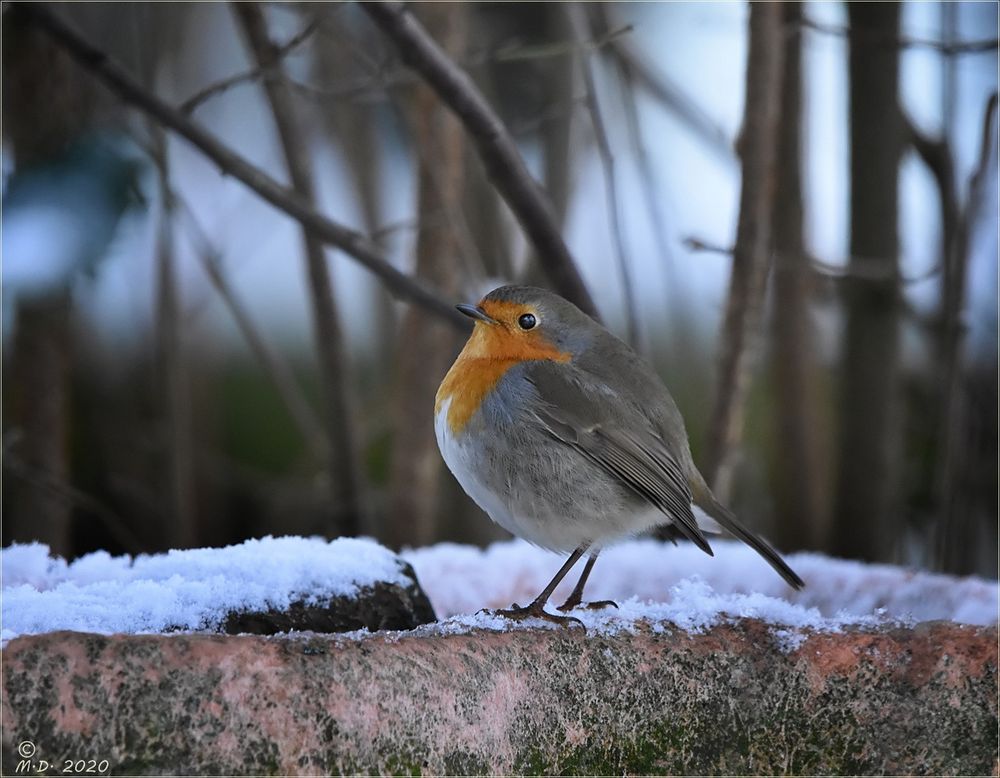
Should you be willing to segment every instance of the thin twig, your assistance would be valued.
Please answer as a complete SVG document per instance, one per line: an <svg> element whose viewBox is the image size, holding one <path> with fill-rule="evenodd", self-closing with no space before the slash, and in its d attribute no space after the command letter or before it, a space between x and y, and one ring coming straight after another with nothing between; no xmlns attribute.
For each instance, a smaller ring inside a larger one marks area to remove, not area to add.
<svg viewBox="0 0 1000 778"><path fill-rule="evenodd" d="M996 134L993 127L998 105L998 92L993 92L988 99L983 118L979 160L977 167L971 177L969 185L970 193L970 203L973 196L978 194L983 180L989 171L991 154Z"/></svg>
<svg viewBox="0 0 1000 778"><path fill-rule="evenodd" d="M652 228L657 251L671 277L674 269L673 256L666 233L663 217L658 204L664 199L658 189L653 162L643 134L642 124L639 115L636 87L632 73L623 67L618 61L619 78L623 84L626 123L639 174L649 222Z"/></svg>
<svg viewBox="0 0 1000 778"><path fill-rule="evenodd" d="M752 367L759 342L768 269L773 238L773 204L775 195L784 49L781 38L782 9L778 4L756 3L750 5L746 78L746 95L740 152L742 173L739 214L728 295L721 337L718 386L709 427L707 462L707 478L724 502L727 498L732 478L736 450L743 434L745 405Z"/></svg>
<svg viewBox="0 0 1000 778"><path fill-rule="evenodd" d="M736 161L732 142L726 133L683 89L664 74L660 72L633 47L624 41L615 39L610 42L606 49L618 62L628 79L639 85L691 130L701 140L724 161L731 163Z"/></svg>
<svg viewBox="0 0 1000 778"><path fill-rule="evenodd" d="M392 99L391 106L396 119L414 141L412 145L417 159L418 167L418 177L425 174L432 187L437 191L440 215L455 235L459 244L459 260L465 265L464 272L467 277L482 277L487 274L484 259L476 243L463 203L442 195L447 188L447 184L437 164L433 164L428 157L428 149L426 145L415 141L418 135L412 110L398 100ZM442 219L429 212L417 214L420 225L418 232L441 223Z"/></svg>
<svg viewBox="0 0 1000 778"><path fill-rule="evenodd" d="M472 59L469 64L477 65L492 62L505 63L530 61L572 55L579 53L584 55L590 52L599 50L633 31L633 25L627 24L597 37L588 35L568 41L556 41L535 45L510 45L499 48L479 59Z"/></svg>
<svg viewBox="0 0 1000 778"><path fill-rule="evenodd" d="M869 39L865 43L889 46L899 49L924 48L935 50L944 56L953 56L996 52L1000 43L997 38L972 41L964 41L950 42L920 38L887 36L880 31L859 29L854 31L855 36ZM819 33L844 37L851 35L851 30L848 26L828 24L805 18L798 24L803 28Z"/></svg>
<svg viewBox="0 0 1000 778"><path fill-rule="evenodd" d="M948 563L963 557L960 547L962 540L954 538L969 510L961 504L963 471L968 460L967 447L969 442L962 437L968 426L966 404L962 395L962 342L964 335L961 320L964 304L965 284L974 231L984 199L983 185L989 172L996 133L994 122L999 96L994 92L987 101L983 118L979 161L969 180L965 206L958 218L959 223L951 258L954 264L951 290L943 290L939 316L940 360L938 366L942 376L940 414L938 429L943 443L935 480L935 489L941 515L938 532L942 561Z"/></svg>
<svg viewBox="0 0 1000 778"><path fill-rule="evenodd" d="M835 280L853 280L879 282L895 280L904 285L921 283L928 280L941 272L941 265L937 264L914 276L898 277L884 269L884 259L875 257L852 257L853 264L837 264L822 260L814 256L807 256L812 271ZM734 248L711 243L696 237L690 236L683 240L683 245L692 252L709 253L732 257L734 253ZM774 255L772 265L775 270L793 270L799 267L797 263L779 254Z"/></svg>
<svg viewBox="0 0 1000 778"><path fill-rule="evenodd" d="M165 484L167 493L168 537L172 548L189 548L197 546L199 523L197 519L196 481L194 465L189 373L182 334L174 236L172 228L173 204L169 195L170 167L165 133L160 125L152 125L150 129L161 200L158 229L155 241L156 289L156 362L159 369L157 392L162 403L163 419L167 435Z"/></svg>
<svg viewBox="0 0 1000 778"><path fill-rule="evenodd" d="M11 451L12 443L5 438L3 448L3 468L23 481L46 491L70 505L75 505L91 513L101 521L114 539L128 552L133 554L148 551L148 545L139 539L122 517L95 497L65 482L53 474L40 468L31 466Z"/></svg>
<svg viewBox="0 0 1000 778"><path fill-rule="evenodd" d="M591 315L597 315L596 307L562 238L549 199L528 171L517 147L505 126L470 78L447 56L403 4L393 2L362 3L362 8L396 45L404 62L420 74L463 123L491 180L514 213L537 252L539 261L555 289Z"/></svg>
<svg viewBox="0 0 1000 778"><path fill-rule="evenodd" d="M258 331L251 316L226 278L222 265L222 254L214 245L201 225L189 203L172 190L169 194L180 207L189 225L189 233L195 254L214 288L233 318L245 340L281 397L291 417L311 452L320 461L326 461L326 443L321 433L322 425L321 420L307 400L287 363L274 351L270 348Z"/></svg>
<svg viewBox="0 0 1000 778"><path fill-rule="evenodd" d="M391 71L377 67L372 76L333 86L320 86L297 80L286 73L283 77L292 88L311 99L341 101L386 99L385 90L394 87L415 85L419 80L416 75L402 70ZM572 42L559 42L537 46L510 45L464 59L460 64L467 68L477 68L493 63L503 65L572 55L578 51L599 50L633 29L631 25L625 25L597 39L587 41L579 45ZM237 86L274 76L273 68L256 67L227 77L205 87L179 105L179 110L189 115L206 102ZM299 44L304 31L280 48L292 49Z"/></svg>
<svg viewBox="0 0 1000 778"><path fill-rule="evenodd" d="M938 139L925 134L904 114L903 119L911 145L933 176L937 185L940 203L942 224L941 229L942 304L940 314L941 323L947 327L958 318L958 301L961 297L964 284L964 271L960 266L963 261L959 244L959 234L961 215L952 154L949 143L945 137Z"/></svg>
<svg viewBox="0 0 1000 778"><path fill-rule="evenodd" d="M625 120L633 155L640 178L640 183L649 222L658 254L661 260L669 292L673 292L675 264L665 227L665 222L659 206L664 199L659 189L655 170L644 135L639 113L636 74L619 55L612 58L625 106ZM597 3L593 8L604 27L610 27L606 6ZM679 306L669 306L671 313L679 313Z"/></svg>
<svg viewBox="0 0 1000 778"><path fill-rule="evenodd" d="M302 30L285 43L276 47L275 55L278 61L273 65L266 67L256 67L240 73L235 74L205 87L180 104L179 109L183 114L191 114L205 102L222 94L235 86L273 75L280 62L300 45L311 37L320 25L321 18L317 16L312 19Z"/></svg>
<svg viewBox="0 0 1000 778"><path fill-rule="evenodd" d="M620 198L614 159L599 102L591 55L584 50L579 59L586 90L586 101L597 145L603 173L607 209L610 221L615 257L622 285L625 305L627 342L641 352L638 319L638 307L629 259L625 247L621 215ZM593 35L584 9L579 2L570 2L565 5L579 48L585 50L583 42Z"/></svg>
<svg viewBox="0 0 1000 778"><path fill-rule="evenodd" d="M333 286L323 244L307 230L302 230L303 254L307 276L316 354L325 409L324 420L328 444L326 460L331 501L336 508L329 529L336 534L356 536L362 528L362 518L366 512L363 481L358 461L357 425L358 421L340 324L333 292ZM280 48L272 44L262 6L254 2L232 2L231 8L245 35L250 50L259 67L272 69L276 78L264 80L264 93L270 108L292 187L299 196L311 206L316 202L316 190L307 145L292 93L284 82Z"/></svg>
<svg viewBox="0 0 1000 778"><path fill-rule="evenodd" d="M395 422L388 460L387 507L384 540L393 548L405 545L421 546L433 542L440 531L439 488L442 465L436 443L432 415L422 410L433 405L439 377L448 369L458 345L452 333L446 332L422 312L411 308L401 320L401 331L407 333L406 344L394 354L393 387L387 415ZM416 178L416 211L419 217L436 208L447 214L449 224L440 228L419 231L414 250L417 270L442 289L458 294L461 289L462 256L468 251L461 240L466 237L461 211L466 189L467 138L458 119L439 101L430 86L422 82L409 99L398 103L400 117L409 127L413 151L419 162ZM466 7L427 3L414 10L424 25L436 35L449 56L461 57L467 43L469 11Z"/></svg>
<svg viewBox="0 0 1000 778"><path fill-rule="evenodd" d="M388 90L395 87L413 85L419 81L413 74L402 72L390 72L388 73L377 73L372 76L353 80L338 86L322 87L301 81L286 75L286 80L290 86L303 96L316 101L374 102L389 100Z"/></svg>
<svg viewBox="0 0 1000 778"><path fill-rule="evenodd" d="M538 132L549 123L564 119L572 115L578 106L586 105L587 96L582 94L578 96L571 96L566 100L554 102L546 109L530 117L512 121L509 126L509 130L514 137L523 137Z"/></svg>
<svg viewBox="0 0 1000 778"><path fill-rule="evenodd" d="M232 150L186 116L145 89L104 53L91 45L43 5L18 2L12 11L22 14L61 46L85 69L91 72L114 93L127 103L138 108L181 136L197 148L224 173L234 177L275 207L298 221L317 238L347 253L379 278L390 292L399 298L420 305L453 323L457 327L467 331L469 321L420 280L411 277L398 270L383 256L378 246L361 234L334 222L316 211L290 190Z"/></svg>

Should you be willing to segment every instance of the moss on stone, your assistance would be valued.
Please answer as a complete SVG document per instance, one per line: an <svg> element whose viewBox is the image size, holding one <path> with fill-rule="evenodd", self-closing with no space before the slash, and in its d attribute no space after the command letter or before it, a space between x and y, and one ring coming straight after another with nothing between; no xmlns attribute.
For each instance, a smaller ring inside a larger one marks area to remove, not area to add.
<svg viewBox="0 0 1000 778"><path fill-rule="evenodd" d="M599 636L555 631L422 637L374 636L359 641L330 638L235 638L200 636L94 638L67 633L13 641L4 652L4 758L21 739L34 739L41 755L70 754L111 760L113 773L352 774L640 774L991 773L997 761L996 630L966 631L954 625L890 633L813 636L797 652L782 653L764 626L748 621L719 627L702 636L682 633Z"/></svg>

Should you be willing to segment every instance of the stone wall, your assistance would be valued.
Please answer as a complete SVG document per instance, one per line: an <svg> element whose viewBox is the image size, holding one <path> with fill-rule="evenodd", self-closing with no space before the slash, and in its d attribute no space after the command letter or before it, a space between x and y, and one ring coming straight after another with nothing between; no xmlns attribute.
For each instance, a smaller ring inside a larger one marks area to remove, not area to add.
<svg viewBox="0 0 1000 778"><path fill-rule="evenodd" d="M997 774L997 629L937 622L906 629L813 634L799 640L780 639L770 625L742 620L692 635L665 624L613 636L584 634L578 629L520 629L508 632L433 633L379 633L362 637L315 636L269 637L199 635L103 636L64 632L13 639L3 651L3 773L11 776L29 751L34 772L43 760L62 769L66 760L105 760L112 773L553 773L844 773Z"/></svg>

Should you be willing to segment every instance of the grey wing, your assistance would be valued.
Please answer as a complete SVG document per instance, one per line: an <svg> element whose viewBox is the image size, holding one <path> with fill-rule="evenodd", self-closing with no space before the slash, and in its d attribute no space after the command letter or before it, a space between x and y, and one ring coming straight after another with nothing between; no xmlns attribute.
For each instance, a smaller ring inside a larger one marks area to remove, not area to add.
<svg viewBox="0 0 1000 778"><path fill-rule="evenodd" d="M575 368L564 364L557 370L549 362L537 362L524 375L537 392L539 402L534 404L530 415L548 434L583 454L666 515L685 536L711 556L712 550L697 524L691 508L692 496L683 469L643 414L606 396L596 397L585 389Z"/></svg>

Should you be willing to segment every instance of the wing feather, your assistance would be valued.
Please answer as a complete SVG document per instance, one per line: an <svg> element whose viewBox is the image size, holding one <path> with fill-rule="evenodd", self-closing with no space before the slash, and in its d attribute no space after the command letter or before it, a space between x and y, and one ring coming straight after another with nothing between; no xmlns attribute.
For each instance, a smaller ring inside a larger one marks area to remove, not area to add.
<svg viewBox="0 0 1000 778"><path fill-rule="evenodd" d="M605 412L572 376L564 377L542 364L527 376L538 393L538 402L534 404L533 418L551 436L577 450L663 513L684 535L711 556L712 550L698 526L691 507L692 495L681 466L644 417L618 406L613 413Z"/></svg>

